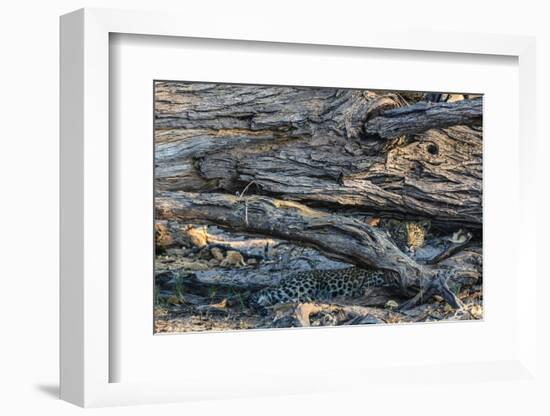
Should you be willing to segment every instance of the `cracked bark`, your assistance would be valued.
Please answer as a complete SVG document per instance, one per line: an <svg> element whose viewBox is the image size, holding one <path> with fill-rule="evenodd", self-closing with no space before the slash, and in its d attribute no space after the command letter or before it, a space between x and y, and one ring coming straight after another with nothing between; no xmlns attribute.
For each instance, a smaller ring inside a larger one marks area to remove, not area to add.
<svg viewBox="0 0 550 416"><path fill-rule="evenodd" d="M252 183L247 192L273 196L335 211L357 211L399 217L424 217L446 226L462 225L471 228L481 228L482 131L479 127L462 125L428 130L414 135L392 140L384 140L368 135L365 127L376 120L385 119L403 103L397 95L328 88L217 85L211 84L158 83L157 88L155 131L156 187L158 191L202 191L235 193ZM437 103L436 108L460 104ZM426 111L426 118L431 117L432 112Z"/></svg>
<svg viewBox="0 0 550 416"><path fill-rule="evenodd" d="M431 266L424 266L414 261L398 249L383 231L350 217L322 212L297 203L261 196L241 197L225 194L173 192L163 192L156 197L156 216L160 219L197 223L212 223L232 230L255 235L267 235L291 241L317 249L327 257L362 267L381 269L387 272L386 279L401 289L402 293L409 296L420 289L440 294L449 302L457 305L457 298L446 288L446 280L456 271L452 269L442 269Z"/></svg>
<svg viewBox="0 0 550 416"><path fill-rule="evenodd" d="M471 100L464 100L452 103L442 102L437 103L425 102L421 102L405 107L389 110L384 112L379 116L373 118L368 121L365 126L366 133L378 136L385 139L395 138L407 134L417 134L433 128L443 128L458 125L481 126L482 118L482 99L475 99Z"/></svg>

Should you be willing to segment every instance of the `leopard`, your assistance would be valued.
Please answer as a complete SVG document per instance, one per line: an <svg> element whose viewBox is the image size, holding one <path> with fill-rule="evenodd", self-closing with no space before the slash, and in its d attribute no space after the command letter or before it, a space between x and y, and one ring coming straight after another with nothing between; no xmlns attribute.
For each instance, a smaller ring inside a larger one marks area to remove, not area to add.
<svg viewBox="0 0 550 416"><path fill-rule="evenodd" d="M251 295L250 300L250 306L264 308L280 303L298 303L320 301L326 301L340 297L348 299L359 298L365 295L370 288L377 287L387 287L398 286L392 274L379 270L356 267L355 266L337 269L317 269L294 273L283 279L276 285L262 289ZM429 220L415 221L407 221L387 220L381 225L388 233L399 249L408 255L413 256L417 249L424 246L427 234L431 224Z"/></svg>
<svg viewBox="0 0 550 416"><path fill-rule="evenodd" d="M338 298L352 299L364 296L370 288L376 287L393 286L394 282L388 278L388 274L380 270L351 267L336 269L316 269L294 273L284 278L276 285L262 289L251 296L249 301L252 307L266 308L281 303L297 303L329 301Z"/></svg>
<svg viewBox="0 0 550 416"><path fill-rule="evenodd" d="M412 221L401 221L390 219L382 223L382 227L385 228L396 245L399 249L410 257L414 257L418 249L424 246L432 223L428 220Z"/></svg>

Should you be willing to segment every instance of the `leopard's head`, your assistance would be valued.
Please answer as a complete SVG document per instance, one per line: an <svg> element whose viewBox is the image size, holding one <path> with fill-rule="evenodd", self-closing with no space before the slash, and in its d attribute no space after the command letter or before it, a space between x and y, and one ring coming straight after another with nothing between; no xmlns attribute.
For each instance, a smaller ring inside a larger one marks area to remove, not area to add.
<svg viewBox="0 0 550 416"><path fill-rule="evenodd" d="M387 221L386 227L392 238L398 247L404 252L410 255L414 254L416 250L424 245L426 237L432 223L428 220L412 221L400 221L391 219Z"/></svg>
<svg viewBox="0 0 550 416"><path fill-rule="evenodd" d="M412 250L416 250L424 245L426 236L430 228L431 224L429 220L420 220L422 221L408 222L405 223L407 235L407 246Z"/></svg>

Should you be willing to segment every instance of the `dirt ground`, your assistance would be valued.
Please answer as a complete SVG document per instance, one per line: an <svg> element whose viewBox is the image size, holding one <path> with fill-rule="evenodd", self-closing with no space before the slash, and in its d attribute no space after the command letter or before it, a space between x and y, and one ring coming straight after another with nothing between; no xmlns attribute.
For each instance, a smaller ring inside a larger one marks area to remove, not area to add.
<svg viewBox="0 0 550 416"><path fill-rule="evenodd" d="M302 327L299 320L294 314L299 304L287 305L287 310L273 308L266 316L262 316L247 308L235 307L223 307L199 308L191 304L186 304L184 299L181 304L165 304L155 306L155 333L169 333L236 330L277 328ZM482 319L483 309L481 305L481 290L470 293L464 293L459 296L466 304L465 311L456 311L441 302L432 302L412 309L404 313L381 308L371 307L370 319L354 322L354 317L349 317L348 321L339 325L414 323L423 322L446 321L477 320ZM310 327L334 326L329 312L315 314L310 317Z"/></svg>
<svg viewBox="0 0 550 416"><path fill-rule="evenodd" d="M193 274L210 270L233 271L239 273L265 272L266 265L261 261L238 264L227 264L222 257L212 256L212 250L199 250L181 247L169 249L156 257L156 275L154 317L154 333L174 333L298 327L311 327L340 325L414 323L423 322L477 320L483 318L482 284L464 287L457 296L466 304L463 310L455 310L437 296L421 305L406 311L398 311L397 306L406 299L399 298L393 293L382 290L372 292L362 299L336 299L332 304L283 304L260 311L249 307L248 298L254 290L241 289L212 285L197 284ZM285 246L283 252L267 263L302 261L304 257L304 250L296 252L291 246ZM320 255L309 250L307 267L338 267L338 263L318 258L316 263L311 258Z"/></svg>

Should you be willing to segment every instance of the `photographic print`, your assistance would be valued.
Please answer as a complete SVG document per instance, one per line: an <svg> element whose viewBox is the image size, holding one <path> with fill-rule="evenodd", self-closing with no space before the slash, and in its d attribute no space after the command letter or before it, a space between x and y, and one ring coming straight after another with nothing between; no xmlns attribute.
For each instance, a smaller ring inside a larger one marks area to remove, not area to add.
<svg viewBox="0 0 550 416"><path fill-rule="evenodd" d="M155 218L154 333L167 333L459 321L483 319L482 266L482 198L483 96L475 93L402 91L171 81L153 81Z"/></svg>

